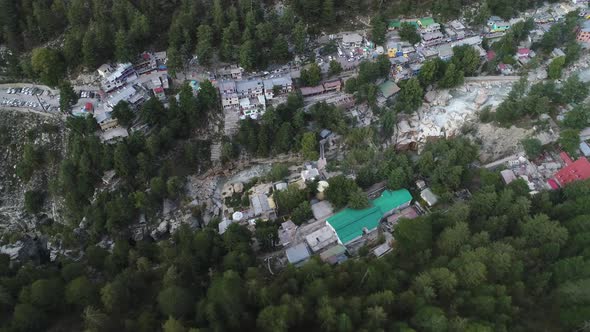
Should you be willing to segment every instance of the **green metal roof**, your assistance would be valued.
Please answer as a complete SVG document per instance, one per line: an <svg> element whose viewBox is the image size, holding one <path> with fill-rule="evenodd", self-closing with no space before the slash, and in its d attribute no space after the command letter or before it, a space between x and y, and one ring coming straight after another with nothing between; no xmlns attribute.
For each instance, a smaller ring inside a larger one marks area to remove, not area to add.
<svg viewBox="0 0 590 332"><path fill-rule="evenodd" d="M397 29L401 27L401 21L399 20L389 20L389 22L388 27L393 29Z"/></svg>
<svg viewBox="0 0 590 332"><path fill-rule="evenodd" d="M378 87L381 92L385 98L388 98L400 91L400 88L393 82L388 80L379 85Z"/></svg>
<svg viewBox="0 0 590 332"><path fill-rule="evenodd" d="M435 23L436 23L432 17L422 17L424 18L420 18L419 20L422 27L427 27Z"/></svg>
<svg viewBox="0 0 590 332"><path fill-rule="evenodd" d="M408 190L403 189L395 191L386 190L380 197L372 201L369 208L358 210L347 208L326 220L336 232L341 242L345 244L355 239L363 234L363 229L373 230L377 227L381 219L386 213L411 201L412 197Z"/></svg>

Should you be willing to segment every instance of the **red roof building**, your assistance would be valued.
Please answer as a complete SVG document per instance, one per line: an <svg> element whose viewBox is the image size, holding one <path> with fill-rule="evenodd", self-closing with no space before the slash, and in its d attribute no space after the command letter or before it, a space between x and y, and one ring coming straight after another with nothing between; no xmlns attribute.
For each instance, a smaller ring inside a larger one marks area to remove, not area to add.
<svg viewBox="0 0 590 332"><path fill-rule="evenodd" d="M89 112L92 112L93 110L93 104L89 102L85 104L85 110Z"/></svg>
<svg viewBox="0 0 590 332"><path fill-rule="evenodd" d="M553 179L548 179L547 182L552 189L555 190L559 188L559 186L557 182Z"/></svg>
<svg viewBox="0 0 590 332"><path fill-rule="evenodd" d="M487 60L490 61L494 60L496 56L496 54L493 50L489 50L486 55Z"/></svg>
<svg viewBox="0 0 590 332"><path fill-rule="evenodd" d="M520 57L528 57L530 54L530 49L526 48L519 48L517 52L517 55Z"/></svg>
<svg viewBox="0 0 590 332"><path fill-rule="evenodd" d="M561 158L564 162L566 166L567 166L573 163L573 161L566 152L562 152L559 154Z"/></svg>
<svg viewBox="0 0 590 332"><path fill-rule="evenodd" d="M555 180L562 186L574 181L590 179L590 163L585 157L581 157L574 162L569 164L560 170L555 176Z"/></svg>

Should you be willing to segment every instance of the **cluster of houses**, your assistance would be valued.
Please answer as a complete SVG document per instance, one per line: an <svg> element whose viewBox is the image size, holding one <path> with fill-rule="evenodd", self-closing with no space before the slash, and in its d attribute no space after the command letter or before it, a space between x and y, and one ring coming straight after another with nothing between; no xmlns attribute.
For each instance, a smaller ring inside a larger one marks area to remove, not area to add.
<svg viewBox="0 0 590 332"><path fill-rule="evenodd" d="M82 110L71 112L75 116L85 116L90 113L96 120L102 131L102 139L106 142L113 142L128 135L127 129L120 127L118 121L112 116L113 109L119 102L123 101L128 103L132 110L137 110L140 105L151 97L156 97L162 101L166 100L165 91L170 88L166 65L167 59L166 52L158 52L152 53L146 52L140 55L136 63L104 64L96 69L101 81L99 94L100 98L95 104L88 102Z"/></svg>
<svg viewBox="0 0 590 332"><path fill-rule="evenodd" d="M335 213L329 202L323 201L313 204L312 208L316 222L310 226L293 227L289 222L282 224L280 231L281 242L286 248L286 255L288 262L297 266L303 264L313 255L318 255L322 261L331 264L339 264L346 260L349 254L355 253L363 246L368 243L376 243L381 225L385 231L390 232L401 218L414 219L425 212L417 204L412 205L413 198L409 191L405 189L393 191L387 190L383 191L371 201L369 207L362 209L353 209L347 208ZM389 233L389 238L381 245L376 247L373 252L378 258L391 250L391 237ZM299 243L293 244L293 236L296 232L301 234L297 239Z"/></svg>
<svg viewBox="0 0 590 332"><path fill-rule="evenodd" d="M239 112L241 120L247 117L255 119L264 114L267 104L277 96L291 92L294 88L292 79L288 76L274 78L243 80L239 79L221 80L217 86L220 93L222 108L226 111L232 111ZM239 71L235 70L237 79ZM239 77L242 77L240 72ZM235 76L231 75L232 79Z"/></svg>
<svg viewBox="0 0 590 332"><path fill-rule="evenodd" d="M444 61L448 60L453 56L452 48L458 46L469 45L475 48L483 59L486 53L481 46L483 40L481 36L474 33L466 28L464 24L458 20L455 20L443 25L436 22L430 17L410 20L390 20L389 25L390 32L386 42L387 54L392 65L392 76L395 81L407 79L418 74L424 61L437 57ZM415 45L402 40L396 32L404 22L415 26L421 37L421 42Z"/></svg>

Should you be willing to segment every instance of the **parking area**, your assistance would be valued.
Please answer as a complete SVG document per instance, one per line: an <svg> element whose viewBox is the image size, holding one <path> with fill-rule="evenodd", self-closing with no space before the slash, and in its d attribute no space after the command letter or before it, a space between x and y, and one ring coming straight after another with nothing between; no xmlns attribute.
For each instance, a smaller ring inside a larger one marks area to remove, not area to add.
<svg viewBox="0 0 590 332"><path fill-rule="evenodd" d="M59 112L59 97L56 95L49 89L42 88L37 86L27 86L11 87L9 86L0 88L0 106L5 107L31 109L36 111L53 112Z"/></svg>

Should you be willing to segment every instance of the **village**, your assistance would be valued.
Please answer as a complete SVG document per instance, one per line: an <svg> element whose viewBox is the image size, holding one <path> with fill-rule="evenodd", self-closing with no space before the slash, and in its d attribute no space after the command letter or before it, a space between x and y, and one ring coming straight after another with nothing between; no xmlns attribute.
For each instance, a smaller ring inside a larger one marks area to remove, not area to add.
<svg viewBox="0 0 590 332"><path fill-rule="evenodd" d="M299 92L307 107L322 102L338 106L361 127L368 127L376 117L366 103L357 104L353 95L345 91L345 84L358 70L359 63L386 56L390 63L388 78L378 80L378 107L390 105L400 91L399 82L417 76L424 62L435 57L447 62L452 56L454 47L467 45L476 49L482 64L495 59L494 51L484 49L483 43L490 45L504 36L514 24L533 19L534 27L509 63L499 62L496 68L479 76L467 78L464 85L453 90L431 90L426 93L422 105L414 115L402 115L389 145L400 151L420 151L426 143L437 139L458 137L466 124L476 122L480 110L500 104L513 84L524 74L530 84L544 80L547 76L543 69L528 72L523 69L537 56L530 48L556 23L562 21L567 13L584 8L585 3L551 3L507 22L493 15L483 29L472 29L462 19L438 24L432 17L389 20L385 44L377 45L367 38L367 30L344 32L320 37L320 47L314 50L315 62L326 77L318 85L306 86L299 84L302 71L309 67L294 61L291 65L272 72L250 73L237 65L226 66L210 72L196 65L185 78L197 96L200 85L207 78L219 92L220 108L223 112L223 134L231 138L236 132L240 121L247 119L260 120L268 108L285 103L289 94ZM244 181L226 182L220 187L221 176L208 181L212 183L206 191L189 191L219 219L218 231L222 235L232 223L239 223L254 228L257 222L278 219L276 194L293 186L302 189L314 182L317 187L315 197L309 202L314 217L299 226L289 219L282 219L278 233L280 250L266 256L269 266L283 267L288 263L300 265L314 255L331 264L339 264L366 247L378 258L392 250L393 237L391 233L400 218L412 219L427 213L435 207L439 198L423 180L417 181L411 189L387 190L385 184L369 189L370 207L358 210L347 208L338 212L325 197L329 179L343 174L354 179L354 175L328 171L330 159L342 145L342 137L324 128L319 134L320 158L290 167L290 174L279 181ZM101 129L101 141L113 144L138 131L147 132L148 126L137 119L128 129L121 126L113 115L114 106L123 101L137 111L149 98L157 98L166 105L168 94L179 81L168 73L166 52L144 52L132 63L103 64L96 71L94 81L74 87L80 97L70 116L82 117L93 116ZM530 161L522 151L506 158L507 151L492 153L485 168L499 169L506 185L518 179L524 180L533 195L543 190L556 189L574 181L590 178L590 148L587 142L590 138L589 128L581 132L580 157L575 161L566 153L548 153ZM57 93L35 87L10 87L3 88L3 105L11 107L27 107L49 113L58 111ZM577 32L577 41L587 49L590 44L590 14L581 9L580 14L584 20ZM422 40L414 45L402 40L398 32L403 24L412 24ZM156 239L178 227L178 222L163 221L150 235ZM328 77L329 65L334 60L344 69L339 75ZM219 144L213 144L211 154L213 163L220 163ZM557 134L553 131L542 140L544 144L555 142ZM564 51L556 47L551 54L552 59L564 56ZM336 45L332 53L320 52L326 45ZM248 204L231 204L236 197ZM582 73L589 70L587 64L577 69Z"/></svg>

